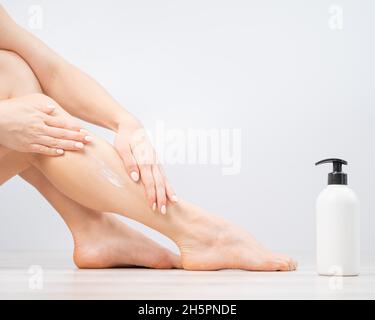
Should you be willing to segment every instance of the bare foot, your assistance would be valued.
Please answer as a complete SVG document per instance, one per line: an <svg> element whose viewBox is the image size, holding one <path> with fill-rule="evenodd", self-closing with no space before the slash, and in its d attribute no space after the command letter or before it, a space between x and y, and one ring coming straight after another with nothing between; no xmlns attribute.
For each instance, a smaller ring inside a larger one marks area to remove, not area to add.
<svg viewBox="0 0 375 320"><path fill-rule="evenodd" d="M181 268L180 257L138 232L132 229L111 214L98 214L98 218L90 220L83 230L73 232L74 244L74 252L73 256L75 264L80 268L87 269L91 269L123 267L134 267L134 266L160 269Z"/></svg>
<svg viewBox="0 0 375 320"><path fill-rule="evenodd" d="M180 237L176 241L181 252L182 265L184 269L191 270L209 270L232 269L240 269L252 271L294 271L297 267L297 262L285 255L273 253L262 246L249 234L245 231L232 225L231 224L216 217L209 215L198 208L192 206L191 210L195 211L194 218L189 220L189 227L186 232Z"/></svg>

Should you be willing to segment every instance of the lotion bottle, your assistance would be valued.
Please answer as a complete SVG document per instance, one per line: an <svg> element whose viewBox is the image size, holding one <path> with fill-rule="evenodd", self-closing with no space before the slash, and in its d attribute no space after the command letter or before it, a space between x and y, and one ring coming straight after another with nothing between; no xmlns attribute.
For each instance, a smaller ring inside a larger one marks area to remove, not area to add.
<svg viewBox="0 0 375 320"><path fill-rule="evenodd" d="M360 210L359 201L356 195L347 185L347 174L342 172L342 165L347 165L346 160L336 159L326 159L316 163L316 165L327 163L333 163L333 172L328 174L328 185L320 194L317 200L316 207L316 237L317 269L318 275L339 276L354 276L359 275L360 263Z"/></svg>

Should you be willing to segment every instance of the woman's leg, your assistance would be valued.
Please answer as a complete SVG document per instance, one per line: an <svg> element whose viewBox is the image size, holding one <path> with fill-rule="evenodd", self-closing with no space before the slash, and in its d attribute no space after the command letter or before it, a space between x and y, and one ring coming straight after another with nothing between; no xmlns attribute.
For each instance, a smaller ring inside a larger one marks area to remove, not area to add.
<svg viewBox="0 0 375 320"><path fill-rule="evenodd" d="M63 157L53 158L37 155L32 155L29 159L31 164L40 170L53 185L68 197L84 206L98 211L118 213L144 224L162 233L174 241L181 251L183 268L193 270L216 270L226 268L234 268L250 270L294 270L297 264L290 258L270 252L257 243L254 238L244 231L208 213L202 209L182 200L175 204L170 203L166 216L154 212L148 207L142 186L131 181L125 171L121 160L112 146L100 138L94 137L93 143L80 152L67 152Z"/></svg>
<svg viewBox="0 0 375 320"><path fill-rule="evenodd" d="M57 190L37 169L31 167L24 154L8 150L0 145L0 186L14 176L18 174L40 191L51 204L55 207L70 229L74 240L74 261L79 268L99 268L120 267L133 265L155 268L165 268L180 267L180 258L174 254L127 226L112 215L103 213L86 208L70 199ZM9 84L0 86L0 99L4 99L41 92L38 82L28 66L21 58L11 52L0 51L0 84Z"/></svg>
<svg viewBox="0 0 375 320"><path fill-rule="evenodd" d="M35 187L49 202L60 214L70 230L72 234L74 242L74 252L73 256L75 264L80 268L103 268L120 267L139 266L153 268L176 268L180 267L180 258L143 235L127 226L111 214L105 214L85 207L68 198L56 189L37 169L30 167L21 173L20 176Z"/></svg>
<svg viewBox="0 0 375 320"><path fill-rule="evenodd" d="M134 266L138 266L154 268L179 268L181 265L179 257L138 232L132 229L112 215L86 208L65 196L60 192L36 169L31 167L24 154L9 151L6 158L0 159L0 185L17 174L36 188L59 213L70 230L74 241L74 252L73 256L75 264L80 268L104 268Z"/></svg>
<svg viewBox="0 0 375 320"><path fill-rule="evenodd" d="M221 219L214 217L198 207L182 201L177 204L169 204L168 215L164 216L154 213L147 205L142 186L136 184L128 178L121 161L113 147L97 137L92 146L87 146L83 152L66 153L65 157L51 158L29 154L27 161L42 172L54 186L69 198L84 206L100 212L114 212L122 214L151 227L161 232L176 242L182 254L182 262L185 269L200 270L215 270L225 268L239 268L249 270L290 270L295 268L295 262L290 258L270 252L262 247L247 233ZM30 83L30 81L23 79L17 83ZM17 91L19 95L29 93L21 92ZM25 155L12 155L20 158Z"/></svg>

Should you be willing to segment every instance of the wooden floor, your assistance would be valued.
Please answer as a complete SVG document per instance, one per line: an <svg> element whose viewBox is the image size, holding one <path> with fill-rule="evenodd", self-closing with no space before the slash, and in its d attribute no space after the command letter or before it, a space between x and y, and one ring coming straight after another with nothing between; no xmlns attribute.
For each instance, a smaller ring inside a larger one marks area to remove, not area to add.
<svg viewBox="0 0 375 320"><path fill-rule="evenodd" d="M282 273L260 273L231 270L216 272L190 272L179 270L116 269L106 270L77 270L72 263L69 255L58 253L20 253L0 253L0 299L375 299L375 263L367 263L362 265L362 274L358 277L320 277L315 274L313 267L302 264L298 272Z"/></svg>

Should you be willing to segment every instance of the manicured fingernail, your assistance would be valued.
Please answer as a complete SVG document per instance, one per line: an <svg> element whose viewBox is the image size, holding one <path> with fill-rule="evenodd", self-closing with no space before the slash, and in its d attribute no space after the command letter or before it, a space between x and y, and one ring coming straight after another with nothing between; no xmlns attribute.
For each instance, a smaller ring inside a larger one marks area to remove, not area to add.
<svg viewBox="0 0 375 320"><path fill-rule="evenodd" d="M94 139L90 136L87 136L84 138L86 142L92 142L93 140Z"/></svg>
<svg viewBox="0 0 375 320"><path fill-rule="evenodd" d="M156 205L157 207L156 203L153 203L152 208L153 211L157 210L156 209Z"/></svg>
<svg viewBox="0 0 375 320"><path fill-rule="evenodd" d="M51 109L49 110L53 110L57 107L51 104L50 104L46 106L48 107L47 108Z"/></svg>
<svg viewBox="0 0 375 320"><path fill-rule="evenodd" d="M61 155L64 154L64 150L60 149L58 149L57 148L56 153Z"/></svg>
<svg viewBox="0 0 375 320"><path fill-rule="evenodd" d="M164 216L166 214L167 210L166 211L166 207L164 204L161 208L161 212Z"/></svg>
<svg viewBox="0 0 375 320"><path fill-rule="evenodd" d="M79 149L82 149L84 147L83 143L79 142L77 142L76 144L75 142L75 147Z"/></svg>
<svg viewBox="0 0 375 320"><path fill-rule="evenodd" d="M133 171L132 173L131 171L131 178L136 182L138 182L139 178L139 174L137 172Z"/></svg>
<svg viewBox="0 0 375 320"><path fill-rule="evenodd" d="M172 201L174 202L178 202L178 197L175 195L172 196Z"/></svg>

